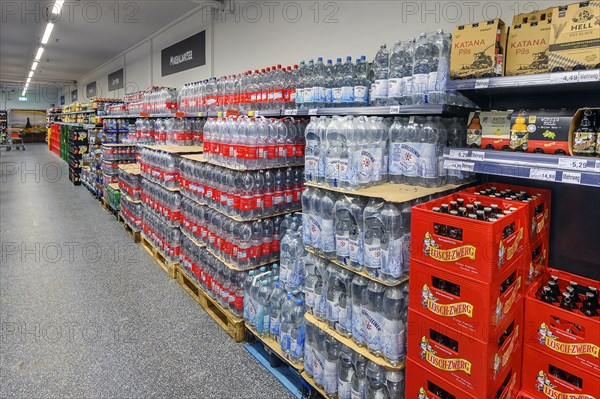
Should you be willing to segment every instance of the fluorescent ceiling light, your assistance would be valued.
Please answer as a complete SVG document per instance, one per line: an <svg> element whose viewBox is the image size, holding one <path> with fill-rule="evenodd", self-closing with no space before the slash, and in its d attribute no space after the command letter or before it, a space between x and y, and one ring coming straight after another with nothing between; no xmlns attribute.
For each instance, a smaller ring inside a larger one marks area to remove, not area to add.
<svg viewBox="0 0 600 399"><path fill-rule="evenodd" d="M28 77L31 78L33 76L34 72L35 71L30 71Z"/></svg>
<svg viewBox="0 0 600 399"><path fill-rule="evenodd" d="M27 86L30 82L31 80L31 77L28 77L26 81Z"/></svg>
<svg viewBox="0 0 600 399"><path fill-rule="evenodd" d="M51 33L53 29L54 25L53 23L48 23L45 31L41 41L42 44L47 44L49 40Z"/></svg>
<svg viewBox="0 0 600 399"><path fill-rule="evenodd" d="M44 51L44 48L42 47L40 47L37 52L36 57L35 55L35 60L40 60L42 55Z"/></svg>
<svg viewBox="0 0 600 399"><path fill-rule="evenodd" d="M38 61L34 61L32 65L31 70L34 71L36 70L38 65Z"/></svg>
<svg viewBox="0 0 600 399"><path fill-rule="evenodd" d="M56 0L55 4L54 4L52 13L56 15L59 15L61 12L62 7L64 2L64 0Z"/></svg>

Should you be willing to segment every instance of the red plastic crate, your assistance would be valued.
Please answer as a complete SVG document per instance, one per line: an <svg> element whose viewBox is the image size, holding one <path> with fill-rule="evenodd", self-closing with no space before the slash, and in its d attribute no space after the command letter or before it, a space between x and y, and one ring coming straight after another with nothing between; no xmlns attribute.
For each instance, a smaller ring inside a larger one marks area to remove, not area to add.
<svg viewBox="0 0 600 399"><path fill-rule="evenodd" d="M447 324L438 322L411 309L408 313L408 355L411 359L431 373L436 373L448 381L474 396L480 396L482 392L489 393L497 389L497 384L501 377L508 368L514 368L518 371L518 365L512 363L520 356L522 341L522 305L520 305L507 316L497 334L488 342L476 339L470 331L450 329ZM510 333L504 340L499 347L499 339L509 327L513 327Z"/></svg>
<svg viewBox="0 0 600 399"><path fill-rule="evenodd" d="M483 206L488 206L493 202L503 208L509 205L494 198L492 202L484 197L463 193L458 193L447 196L422 204L413 207L411 231L412 236L411 249L412 258L428 264L464 275L482 282L489 283L496 281L506 268L510 266L518 260L525 247L524 234L527 225L525 215L526 204L510 202L511 206L518 209L496 222L481 221L432 211L432 208L463 197L465 205L480 201ZM462 240L436 234L435 225L443 225L462 231ZM513 223L514 233L503 239L503 230Z"/></svg>
<svg viewBox="0 0 600 399"><path fill-rule="evenodd" d="M537 398L566 399L596 399L600 398L600 375L597 373L593 374L575 366L571 363L549 355L536 349L533 346L525 344L523 351L522 382L522 389Z"/></svg>
<svg viewBox="0 0 600 399"><path fill-rule="evenodd" d="M536 396L531 395L525 391L521 390L522 391L519 391L516 397L516 399L536 399Z"/></svg>
<svg viewBox="0 0 600 399"><path fill-rule="evenodd" d="M519 368L520 357L513 362L513 367L508 368L500 377L496 383L487 394L480 393L472 394L465 391L456 385L443 378L440 373L432 372L424 368L408 357L406 364L405 393L405 398L410 399L496 399L514 399L520 387L520 377Z"/></svg>
<svg viewBox="0 0 600 399"><path fill-rule="evenodd" d="M519 261L504 269L497 280L490 284L483 283L452 272L423 263L415 259L411 259L410 291L416 299L418 293L419 302L411 300L409 305L411 309L451 328L468 330L475 337L480 340L488 341L497 333L497 329L514 308L522 304L523 266L523 258ZM502 294L501 287L508 278L512 279L512 284L508 285Z"/></svg>
<svg viewBox="0 0 600 399"><path fill-rule="evenodd" d="M532 283L538 279L543 275L547 273L549 254L549 243L548 236L541 236L532 243L526 244L525 252L523 256L523 279L524 283L522 287L524 295Z"/></svg>
<svg viewBox="0 0 600 399"><path fill-rule="evenodd" d="M549 276L545 275L542 279L531 286L525 297L525 327L524 342L540 351L561 360L561 362L575 365L591 373L596 373L600 376L600 317L588 317L577 311L568 311L537 299L537 292L547 283ZM584 286L593 286L600 290L600 282L553 269L548 269L549 275L556 275L559 279L559 286L562 292L570 281L575 281Z"/></svg>

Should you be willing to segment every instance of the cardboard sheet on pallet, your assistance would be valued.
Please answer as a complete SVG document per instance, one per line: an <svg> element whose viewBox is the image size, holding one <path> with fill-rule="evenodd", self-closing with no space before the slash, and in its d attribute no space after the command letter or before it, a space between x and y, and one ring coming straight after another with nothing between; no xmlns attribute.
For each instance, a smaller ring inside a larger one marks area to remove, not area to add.
<svg viewBox="0 0 600 399"><path fill-rule="evenodd" d="M136 164L119 164L118 167L127 173L133 175L140 175L140 169L139 164L135 163Z"/></svg>

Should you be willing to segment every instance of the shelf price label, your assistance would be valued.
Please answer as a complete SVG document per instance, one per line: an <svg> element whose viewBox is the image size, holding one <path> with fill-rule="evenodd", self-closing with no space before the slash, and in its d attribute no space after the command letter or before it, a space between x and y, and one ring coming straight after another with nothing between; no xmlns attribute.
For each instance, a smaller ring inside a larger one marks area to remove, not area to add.
<svg viewBox="0 0 600 399"><path fill-rule="evenodd" d="M579 71L578 76L579 74L579 82L596 82L600 80L600 69L596 69L594 70L583 70Z"/></svg>
<svg viewBox="0 0 600 399"><path fill-rule="evenodd" d="M580 77L580 76L579 72L575 71L571 72L557 72L551 73L550 77L550 81L556 83L574 83L579 81Z"/></svg>
<svg viewBox="0 0 600 399"><path fill-rule="evenodd" d="M459 150L451 149L449 153L449 157L452 158L465 159L469 159L469 151L467 150Z"/></svg>
<svg viewBox="0 0 600 399"><path fill-rule="evenodd" d="M389 110L389 114L399 114L400 112L400 106L391 106Z"/></svg>
<svg viewBox="0 0 600 399"><path fill-rule="evenodd" d="M565 183L577 184L581 184L581 173L573 172L563 172L562 175L562 179L561 181Z"/></svg>
<svg viewBox="0 0 600 399"><path fill-rule="evenodd" d="M556 171L554 170L531 168L529 172L529 178L531 179L547 181L556 181Z"/></svg>
<svg viewBox="0 0 600 399"><path fill-rule="evenodd" d="M286 109L285 111L284 109L284 114L285 116L289 116L293 115L292 111L294 110L290 109Z"/></svg>
<svg viewBox="0 0 600 399"><path fill-rule="evenodd" d="M485 79L476 79L475 84L475 89L484 89L489 87L489 79L487 78L483 78Z"/></svg>
<svg viewBox="0 0 600 399"><path fill-rule="evenodd" d="M575 158L569 158L561 157L558 161L558 167L562 169L583 170L584 170L588 169L587 164L587 160L583 159Z"/></svg>
<svg viewBox="0 0 600 399"><path fill-rule="evenodd" d="M474 171L474 164L473 162L469 162L450 160L445 160L444 163L444 167L445 169L456 170L472 172Z"/></svg>
<svg viewBox="0 0 600 399"><path fill-rule="evenodd" d="M471 158L472 160L483 161L485 158L485 152L481 151L472 151L471 154Z"/></svg>
<svg viewBox="0 0 600 399"><path fill-rule="evenodd" d="M317 115L318 111L318 109L316 108L312 108L314 109L310 109L309 108L308 115Z"/></svg>

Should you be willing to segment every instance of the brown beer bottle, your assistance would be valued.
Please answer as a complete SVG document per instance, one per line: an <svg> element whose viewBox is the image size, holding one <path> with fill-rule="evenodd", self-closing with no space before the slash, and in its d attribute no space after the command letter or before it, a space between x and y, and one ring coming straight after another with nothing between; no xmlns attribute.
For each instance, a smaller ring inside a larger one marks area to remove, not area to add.
<svg viewBox="0 0 600 399"><path fill-rule="evenodd" d="M475 112L472 118L470 123L467 128L467 147L472 148L480 148L481 146L482 130L482 126L480 121L479 112Z"/></svg>

